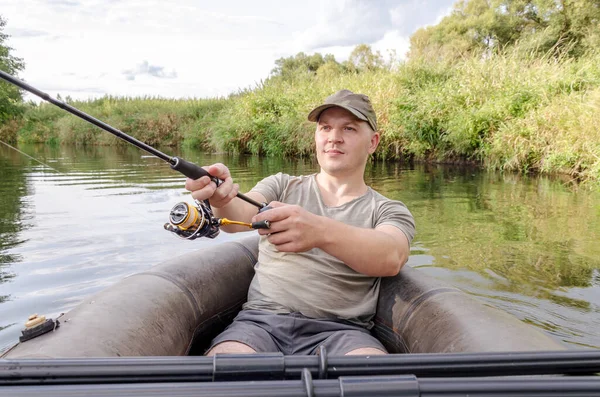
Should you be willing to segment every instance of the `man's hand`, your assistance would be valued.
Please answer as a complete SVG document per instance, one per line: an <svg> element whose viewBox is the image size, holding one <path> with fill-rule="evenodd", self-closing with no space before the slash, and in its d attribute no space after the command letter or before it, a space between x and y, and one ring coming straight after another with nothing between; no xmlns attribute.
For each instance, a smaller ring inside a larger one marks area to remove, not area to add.
<svg viewBox="0 0 600 397"><path fill-rule="evenodd" d="M192 193L192 197L197 200L202 201L208 199L212 207L217 208L225 207L237 194L239 190L239 184L234 184L229 171L227 167L220 163L218 163L207 167L203 167L209 174L223 181L218 188L207 175L195 180L188 178L186 179L185 188Z"/></svg>
<svg viewBox="0 0 600 397"><path fill-rule="evenodd" d="M296 205L290 205L274 201L268 204L272 209L263 212L253 217L251 222L256 222L266 220L270 221L270 229L258 229L259 234L268 236L268 241L276 247L279 252L304 252L319 246L322 241L322 237L324 230L322 217L315 215Z"/></svg>

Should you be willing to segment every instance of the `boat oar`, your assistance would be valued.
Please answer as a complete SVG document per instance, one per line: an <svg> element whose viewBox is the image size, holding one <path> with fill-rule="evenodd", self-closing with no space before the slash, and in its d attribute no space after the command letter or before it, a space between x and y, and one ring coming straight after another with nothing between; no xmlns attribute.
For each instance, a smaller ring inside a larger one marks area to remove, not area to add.
<svg viewBox="0 0 600 397"><path fill-rule="evenodd" d="M466 396L491 397L504 396L537 397L546 396L565 397L574 396L583 397L600 395L600 378L592 377L557 378L553 377L511 378L419 378L413 375L393 376L349 377L327 380L313 380L306 370L301 380L290 381L230 382L202 383L166 383L70 385L8 386L0 389L0 396L43 397L83 396L88 397L130 396L213 397L253 396L270 397L345 397L360 396L449 397Z"/></svg>
<svg viewBox="0 0 600 397"><path fill-rule="evenodd" d="M192 179L197 179L203 176L209 176L218 187L222 181L214 177L201 167L193 163L176 156L172 157L152 147L97 119L70 105L54 98L17 78L1 70L0 71L0 78L27 91L60 108L76 116L81 118L98 127L137 147L170 164L171 168ZM258 202L241 193L237 193L237 197L261 209L267 205Z"/></svg>
<svg viewBox="0 0 600 397"><path fill-rule="evenodd" d="M326 379L347 376L363 376L412 374L417 376L434 377L496 376L557 374L588 375L600 372L600 351L557 351L553 352L486 353L428 354L395 354L365 357L357 356L285 356L280 353L244 355L218 355L214 357L151 357L129 358L39 359L0 360L0 385L34 384L71 384L112 382L123 383L150 382L203 382L241 380L300 379L303 370L307 370L316 378Z"/></svg>

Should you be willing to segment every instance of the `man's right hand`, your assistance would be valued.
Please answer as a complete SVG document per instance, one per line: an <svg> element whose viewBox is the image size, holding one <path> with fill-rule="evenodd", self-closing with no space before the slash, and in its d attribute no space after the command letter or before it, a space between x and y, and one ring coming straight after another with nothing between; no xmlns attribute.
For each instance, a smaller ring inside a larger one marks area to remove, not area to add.
<svg viewBox="0 0 600 397"><path fill-rule="evenodd" d="M197 200L202 201L208 199L212 207L217 208L221 208L228 204L237 194L239 190L239 185L233 183L229 170L224 164L217 163L207 167L202 167L211 175L223 181L217 189L215 182L213 182L207 175L195 180L188 178L186 179L185 188L192 193L192 197Z"/></svg>

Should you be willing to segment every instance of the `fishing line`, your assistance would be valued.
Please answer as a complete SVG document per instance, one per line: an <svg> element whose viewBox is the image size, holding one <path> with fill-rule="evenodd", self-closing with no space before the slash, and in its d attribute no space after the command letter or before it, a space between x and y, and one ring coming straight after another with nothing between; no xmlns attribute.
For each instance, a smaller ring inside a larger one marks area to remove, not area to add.
<svg viewBox="0 0 600 397"><path fill-rule="evenodd" d="M182 158L175 156L170 156L145 143L140 141L76 108L62 101L56 99L11 75L1 70L0 71L0 78L47 101L56 106L98 127L168 163L173 169L194 180L207 175L218 187L223 182L211 175L203 168ZM259 209L267 207L267 203L260 203L238 192L237 197L253 205Z"/></svg>
<svg viewBox="0 0 600 397"><path fill-rule="evenodd" d="M13 146L1 140L0 139L0 143L1 143L12 149L25 156L33 160L50 169L60 174L61 174L61 172L37 159L24 152Z"/></svg>
<svg viewBox="0 0 600 397"><path fill-rule="evenodd" d="M223 181L209 174L207 170L195 164L176 156L170 156L145 143L140 141L64 102L53 98L47 94L9 74L0 69L0 78L47 101L56 106L98 127L168 163L172 169L194 180L207 176L218 187ZM224 218L220 219L214 217L209 201L206 199L201 202L196 200L196 206L191 206L184 202L176 204L171 210L168 223L164 223L164 229L173 233L182 238L193 240L199 237L215 238L219 234L221 226L231 224L235 222ZM238 191L235 196L258 208L260 212L270 209L266 203L260 203ZM254 229L269 228L271 224L267 221L249 223L241 222L234 223Z"/></svg>
<svg viewBox="0 0 600 397"><path fill-rule="evenodd" d="M8 147L29 158L48 168L53 171L59 175L69 179L69 174L60 171L52 167L38 159L37 159L30 155L7 143L1 140L0 139L0 143L1 143ZM127 204L124 204L125 207L135 213L141 216L146 220L150 222L154 222L146 214L136 209L131 207ZM82 200L89 200L89 197L85 197L80 193L74 193L78 198ZM126 182L123 179L122 182Z"/></svg>

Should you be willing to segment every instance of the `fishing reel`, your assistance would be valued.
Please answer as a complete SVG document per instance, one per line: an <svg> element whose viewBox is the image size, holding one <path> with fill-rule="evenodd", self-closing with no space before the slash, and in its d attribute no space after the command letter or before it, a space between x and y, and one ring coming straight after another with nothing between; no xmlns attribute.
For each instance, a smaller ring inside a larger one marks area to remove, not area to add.
<svg viewBox="0 0 600 397"><path fill-rule="evenodd" d="M204 201L199 201L195 200L196 206L191 205L186 202L181 202L173 206L169 214L169 223L165 223L164 227L166 230L174 233L180 237L186 239L193 240L199 237L207 237L213 239L218 236L220 232L218 220L214 217L210 205Z"/></svg>
<svg viewBox="0 0 600 397"><path fill-rule="evenodd" d="M239 225L248 227L254 229L266 229L270 228L270 224L268 220L257 222L249 223L234 221L224 218L218 218L214 217L211 207L207 200L203 201L195 200L195 206L191 205L186 202L180 202L173 206L169 215L169 223L164 223L164 228L168 231L172 232L184 239L193 240L200 237L205 237L213 239L219 235L220 231L220 226L231 225Z"/></svg>

